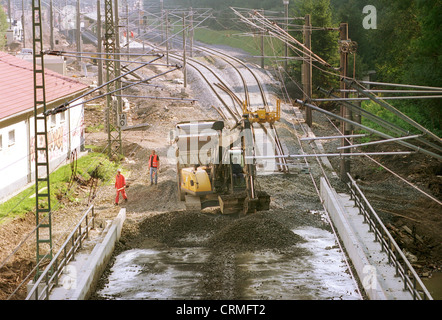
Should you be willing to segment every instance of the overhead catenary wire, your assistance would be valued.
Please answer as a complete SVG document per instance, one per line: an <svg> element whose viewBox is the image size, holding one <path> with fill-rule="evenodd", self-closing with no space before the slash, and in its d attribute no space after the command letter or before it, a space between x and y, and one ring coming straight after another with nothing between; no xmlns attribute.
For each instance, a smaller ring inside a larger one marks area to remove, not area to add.
<svg viewBox="0 0 442 320"><path fill-rule="evenodd" d="M386 170L393 175L425 196L434 201L440 205L442 204L439 200L430 195L402 177L398 174L370 156L366 155L367 158L374 162L378 165ZM410 85L396 84L376 82L366 81L359 81L359 82L368 84L379 85L384 85L400 87L419 89L423 89L434 90L434 94L435 93L442 89L442 88L421 86L415 85ZM288 92L284 83L284 79L281 73L283 70L287 76L296 84L300 91L303 91L302 87L298 85L296 80L292 78L293 77L280 67L275 70L280 73L280 84L283 94L285 94L287 100L291 102ZM312 66L323 72L328 74L342 78L342 76L336 73L321 68L318 66L314 65ZM395 126L395 125L384 120L379 119L386 123L390 126ZM407 131L401 128L397 127L400 131L407 133ZM346 101L341 102L354 106ZM336 115L332 114L330 115L334 117ZM416 147L418 151L421 148ZM329 118L330 123L334 125L330 120ZM338 128L335 129L340 132ZM416 138L420 140L420 137ZM370 90L364 89L368 91ZM425 139L424 142L429 143L425 141ZM303 158L306 160L307 158Z"/></svg>
<svg viewBox="0 0 442 320"><path fill-rule="evenodd" d="M79 104L71 104L74 102L108 85L113 82L117 81L117 80L134 72L148 65L152 62L162 58L164 56L162 55L150 61L127 72L122 74L111 80L83 94L76 98L64 103L64 104L58 107L46 111L45 114L46 116L51 114L55 114L61 112L78 105ZM110 94L110 92L105 94L102 96L109 94ZM123 88L118 89L122 91ZM175 67L178 68L180 67Z"/></svg>
<svg viewBox="0 0 442 320"><path fill-rule="evenodd" d="M396 134L403 135L409 135L410 132L397 125L390 122L368 111L363 108L353 104L345 100L339 101L354 112L357 113L385 129ZM420 136L416 140L428 146L437 150L440 148L438 146L424 138ZM326 90L318 87L318 90L328 96L330 96L338 99L339 97L333 94L332 95L332 90Z"/></svg>
<svg viewBox="0 0 442 320"><path fill-rule="evenodd" d="M409 117L391 105L387 103L381 98L375 95L364 90L360 84L356 80L352 80L342 79L342 81L355 89L360 93L366 96L378 104L387 109L408 123L422 132L430 136L440 143L442 143L442 139Z"/></svg>
<svg viewBox="0 0 442 320"><path fill-rule="evenodd" d="M295 102L301 105L307 105L311 108L315 110L328 115L331 116L365 130L376 134L382 137L389 139L394 138L389 135L356 122L337 115L331 112L325 110L314 105L306 103L306 102L298 99L297 98ZM438 159L442 161L442 156L433 152L427 150L408 143L404 141L397 141L397 143L401 144L410 148L416 151L421 152Z"/></svg>

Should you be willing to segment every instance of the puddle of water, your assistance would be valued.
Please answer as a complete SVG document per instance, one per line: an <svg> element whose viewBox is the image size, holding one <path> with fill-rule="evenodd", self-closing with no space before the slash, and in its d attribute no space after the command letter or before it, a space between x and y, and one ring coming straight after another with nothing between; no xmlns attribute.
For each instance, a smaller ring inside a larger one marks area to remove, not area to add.
<svg viewBox="0 0 442 320"><path fill-rule="evenodd" d="M425 286L435 301L436 300L442 300L442 272L436 272L438 273L433 273L431 278L421 278Z"/></svg>
<svg viewBox="0 0 442 320"><path fill-rule="evenodd" d="M343 253L336 247L333 235L325 230L309 227L292 231L305 238L307 242L299 245L311 254L291 256L273 251L262 251L236 254L234 261L243 276L239 286L241 293L236 293L241 299L304 300L337 299L360 299L357 293L356 285L351 278L343 261ZM105 299L121 299L125 300L154 299L166 300L171 299L204 299L201 285L210 274L203 274L203 266L208 264L212 256L210 251L200 246L190 248L169 248L165 250L147 249L134 249L124 252L117 256L108 279L106 286L96 293ZM230 283L233 289L236 283Z"/></svg>
<svg viewBox="0 0 442 320"><path fill-rule="evenodd" d="M206 260L208 253L202 248L178 248L165 251L160 251L148 249L134 249L124 252L117 256L106 285L99 293L103 298L129 300L156 299L166 300L169 299L179 299L200 298L195 293L194 287L197 283L200 276L199 272L193 271L197 265L202 263Z"/></svg>
<svg viewBox="0 0 442 320"><path fill-rule="evenodd" d="M337 247L333 235L327 231L310 227L292 231L308 241L298 246L307 249L311 254L289 259L275 252L263 252L243 254L241 266L247 269L253 273L253 277L250 281L250 285L246 291L245 299L280 299L297 300L338 299L349 300L360 299L356 285L347 272L347 267L343 261L343 254Z"/></svg>

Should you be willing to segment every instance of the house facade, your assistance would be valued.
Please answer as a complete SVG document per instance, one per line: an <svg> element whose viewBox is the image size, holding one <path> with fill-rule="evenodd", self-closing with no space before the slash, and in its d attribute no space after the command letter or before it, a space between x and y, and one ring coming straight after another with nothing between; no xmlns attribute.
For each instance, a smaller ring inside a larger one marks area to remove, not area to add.
<svg viewBox="0 0 442 320"><path fill-rule="evenodd" d="M35 180L35 138L34 115L33 64L0 51L0 177L0 202ZM72 107L61 113L47 117L48 145L48 153L51 172L67 161L74 150L80 151L84 145L84 109L81 99L72 102ZM46 109L51 109L74 100L84 93L88 87L81 83L49 70L45 70ZM37 113L41 115L44 106L39 106Z"/></svg>

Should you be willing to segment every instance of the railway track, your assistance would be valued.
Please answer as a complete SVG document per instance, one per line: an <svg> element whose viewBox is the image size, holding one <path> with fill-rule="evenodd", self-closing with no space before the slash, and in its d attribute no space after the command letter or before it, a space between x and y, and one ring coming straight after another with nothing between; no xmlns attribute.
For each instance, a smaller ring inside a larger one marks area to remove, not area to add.
<svg viewBox="0 0 442 320"><path fill-rule="evenodd" d="M204 55L201 57L212 57L221 61L234 71L239 80L239 85L242 89L235 92L223 77L219 71L194 58L186 58L186 64L194 69L198 73L218 99L223 107L212 106L231 127L235 126L242 118L244 104L249 108L264 107L266 111L270 111L270 106L263 85L258 77L249 66L239 59L217 50L207 48L198 46L196 50ZM284 154L282 145L275 127L271 122L264 124L253 124L252 129L254 140L255 155L275 156L273 163L267 159L269 163L263 164L259 167L266 167L261 171L269 171L269 167L276 171L287 173L289 170L286 158L275 157ZM175 54L169 54L171 58L183 62L183 57ZM256 92L251 92L250 87L255 87L259 90ZM231 103L227 102L229 99Z"/></svg>

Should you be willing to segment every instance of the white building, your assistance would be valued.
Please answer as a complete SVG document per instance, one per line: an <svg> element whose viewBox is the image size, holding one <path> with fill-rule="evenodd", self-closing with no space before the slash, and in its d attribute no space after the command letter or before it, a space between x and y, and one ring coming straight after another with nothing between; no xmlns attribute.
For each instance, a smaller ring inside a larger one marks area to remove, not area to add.
<svg viewBox="0 0 442 320"><path fill-rule="evenodd" d="M35 179L34 104L33 64L3 52L0 52L0 184L0 201L28 184ZM72 150L80 150L84 143L84 108L82 104L67 109L64 113L48 116L48 144L51 172L70 157ZM70 101L84 93L88 89L86 85L46 69L45 74L45 88L47 109L51 109ZM78 99L74 105L82 102ZM37 112L42 113L43 106Z"/></svg>

